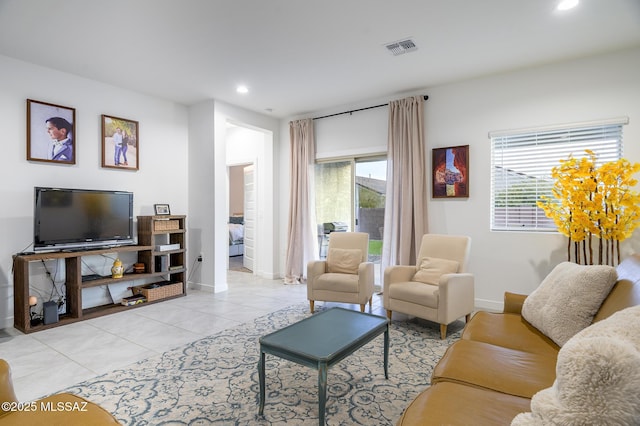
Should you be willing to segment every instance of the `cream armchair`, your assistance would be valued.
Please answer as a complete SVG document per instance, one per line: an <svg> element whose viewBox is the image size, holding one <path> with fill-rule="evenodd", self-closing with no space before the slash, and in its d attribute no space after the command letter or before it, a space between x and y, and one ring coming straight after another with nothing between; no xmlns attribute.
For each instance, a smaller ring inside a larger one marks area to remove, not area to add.
<svg viewBox="0 0 640 426"><path fill-rule="evenodd" d="M369 237L367 233L357 232L335 232L330 234L326 260L310 261L307 266L307 295L310 305L310 311L314 312L314 304L315 300L359 304L361 312L364 312L367 301L371 309L372 297L374 290L374 270L373 263L368 261L368 251Z"/></svg>
<svg viewBox="0 0 640 426"><path fill-rule="evenodd" d="M393 311L399 312L440 323L441 339L446 338L447 325L463 316L467 322L474 308L474 277L467 269L471 241L469 237L431 234L427 234L423 236L416 266L391 266L386 268L384 274L383 305L387 312L387 317L391 319Z"/></svg>

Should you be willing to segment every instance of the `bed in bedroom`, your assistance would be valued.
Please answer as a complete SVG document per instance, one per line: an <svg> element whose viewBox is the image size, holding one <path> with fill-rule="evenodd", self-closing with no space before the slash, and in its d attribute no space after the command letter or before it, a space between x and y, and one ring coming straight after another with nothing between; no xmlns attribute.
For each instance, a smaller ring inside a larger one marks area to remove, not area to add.
<svg viewBox="0 0 640 426"><path fill-rule="evenodd" d="M244 234L244 216L230 216L228 225L229 227L229 257L240 256L244 254L244 246L243 242Z"/></svg>

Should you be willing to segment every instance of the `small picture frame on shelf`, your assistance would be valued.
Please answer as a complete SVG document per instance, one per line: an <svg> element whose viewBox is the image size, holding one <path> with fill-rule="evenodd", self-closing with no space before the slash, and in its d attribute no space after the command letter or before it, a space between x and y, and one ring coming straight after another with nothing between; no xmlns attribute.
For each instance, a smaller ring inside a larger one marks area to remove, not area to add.
<svg viewBox="0 0 640 426"><path fill-rule="evenodd" d="M170 208L169 204L154 204L155 214L156 215L170 215Z"/></svg>

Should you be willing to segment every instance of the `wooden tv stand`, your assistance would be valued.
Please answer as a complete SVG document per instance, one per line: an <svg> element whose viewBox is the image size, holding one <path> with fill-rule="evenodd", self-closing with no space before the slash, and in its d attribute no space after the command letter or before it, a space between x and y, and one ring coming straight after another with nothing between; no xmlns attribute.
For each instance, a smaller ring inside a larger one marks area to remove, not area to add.
<svg viewBox="0 0 640 426"><path fill-rule="evenodd" d="M166 216L138 216L138 242L142 245L126 246L89 250L27 254L15 255L13 260L14 278L14 327L25 333L29 333L122 311L153 303L161 302L161 300L130 306L124 306L120 304L110 304L82 309L82 290L86 288L129 281L137 280L154 281L149 278L159 281L181 282L183 293L163 300L186 295L186 259L185 239L186 229L185 222L186 216L168 215ZM41 323L35 326L31 325L29 298L29 263L33 262L54 259L65 259L66 313L61 315L58 322L46 325ZM81 270L83 256L94 256L109 253L124 253L126 252L137 252L139 262L145 265L145 273L127 273L121 278L105 277L83 281ZM159 242L158 238L165 238L165 242L179 245L179 248L163 251L156 251ZM156 257L166 256L168 260L168 270L157 270ZM171 229L155 224L160 221L163 225L171 221Z"/></svg>

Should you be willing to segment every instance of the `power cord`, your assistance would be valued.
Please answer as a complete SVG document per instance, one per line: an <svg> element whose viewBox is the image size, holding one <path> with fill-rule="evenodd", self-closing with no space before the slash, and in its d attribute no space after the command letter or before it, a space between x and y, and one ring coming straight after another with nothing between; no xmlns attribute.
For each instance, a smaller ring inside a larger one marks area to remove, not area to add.
<svg viewBox="0 0 640 426"><path fill-rule="evenodd" d="M190 272L187 278L187 282L189 282L190 281L193 274L196 270L198 268L198 270L201 266L202 262L198 260L198 258L197 258L195 259L194 259L193 263L190 269ZM186 282L185 285L187 284ZM197 264L197 268L196 267Z"/></svg>
<svg viewBox="0 0 640 426"><path fill-rule="evenodd" d="M50 302L54 300L54 291L57 295L57 307L59 308L63 306L65 302L64 296L58 288L56 284L55 279L58 273L57 262L56 265L56 270L54 275L52 276L51 272L50 272L44 259L41 259L41 262L45 270L47 277L50 279L52 286L51 292L49 298Z"/></svg>

